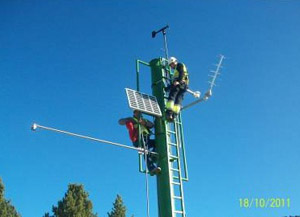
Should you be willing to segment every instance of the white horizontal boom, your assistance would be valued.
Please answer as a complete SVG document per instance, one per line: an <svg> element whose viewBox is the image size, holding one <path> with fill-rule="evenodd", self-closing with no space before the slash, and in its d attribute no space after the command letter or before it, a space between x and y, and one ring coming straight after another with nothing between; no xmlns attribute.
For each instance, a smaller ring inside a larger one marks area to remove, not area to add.
<svg viewBox="0 0 300 217"><path fill-rule="evenodd" d="M138 148L129 146L122 144L109 141L95 138L88 136L78 134L70 132L57 129L49 127L44 126L34 123L31 128L34 131L36 131L38 127L39 128L50 131L52 131L77 137L84 139L86 139L102 143L104 143L108 144L125 148L130 149L136 150L140 152L145 153L145 149L141 148ZM146 152L149 153L157 155L157 153L155 152Z"/></svg>

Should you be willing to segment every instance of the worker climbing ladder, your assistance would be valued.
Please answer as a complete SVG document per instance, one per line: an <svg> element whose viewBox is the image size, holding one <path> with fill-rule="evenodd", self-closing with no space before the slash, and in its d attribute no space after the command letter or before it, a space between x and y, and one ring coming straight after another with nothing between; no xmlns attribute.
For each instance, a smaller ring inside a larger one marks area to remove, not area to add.
<svg viewBox="0 0 300 217"><path fill-rule="evenodd" d="M167 136L167 141L168 155L170 182L171 189L172 211L172 216L177 217L186 217L183 186L183 181L188 181L187 174L187 170L185 154L185 147L183 131L182 117L180 113L176 119L172 122L166 122ZM163 69L163 78L165 86L169 84L170 80L170 76L171 72L170 72L169 68L165 67ZM168 95L166 91L164 91L164 104L166 105L168 99Z"/></svg>
<svg viewBox="0 0 300 217"><path fill-rule="evenodd" d="M173 122L168 122L166 118L166 112L163 112L162 117L157 117L155 120L155 141L157 145L157 152L159 156L159 165L162 170L162 174L157 176L157 188L159 211L159 217L186 217L183 186L183 181L188 181L188 175L185 151L184 135L183 131L182 116L181 112ZM166 111L166 107L167 97L165 89L169 82L170 69L167 60L162 58L158 58L150 61L151 72L152 76L152 93L156 98L161 110L162 111ZM212 79L210 82L210 87L203 97L188 105L186 108L190 107L200 102L206 101L212 94L212 89L215 84L216 77L220 74L219 72L224 56L220 55L220 60L215 71L212 71ZM137 75L140 73L137 70Z"/></svg>

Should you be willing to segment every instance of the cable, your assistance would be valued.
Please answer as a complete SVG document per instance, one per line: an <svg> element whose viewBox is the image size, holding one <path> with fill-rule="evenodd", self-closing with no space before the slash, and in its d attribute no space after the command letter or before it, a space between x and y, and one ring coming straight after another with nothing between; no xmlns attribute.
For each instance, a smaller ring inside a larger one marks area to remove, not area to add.
<svg viewBox="0 0 300 217"><path fill-rule="evenodd" d="M146 167L145 172L145 176L146 192L146 199L147 213L147 217L150 217L150 208L149 193L149 189L148 176L147 161L148 161L147 157L148 153L147 154L148 150L148 146L145 142L143 135L141 134L142 141L144 148L145 151L144 154Z"/></svg>

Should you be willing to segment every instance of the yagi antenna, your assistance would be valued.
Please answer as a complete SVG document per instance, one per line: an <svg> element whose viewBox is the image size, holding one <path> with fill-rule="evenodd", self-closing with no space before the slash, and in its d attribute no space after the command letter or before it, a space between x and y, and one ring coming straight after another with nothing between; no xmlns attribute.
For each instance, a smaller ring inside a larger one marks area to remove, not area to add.
<svg viewBox="0 0 300 217"><path fill-rule="evenodd" d="M208 76L212 77L211 81L207 82L211 85L210 86L209 90L212 90L215 85L216 87L215 82L217 77L220 73L219 72L222 67L221 64L222 66L222 62L225 57L223 56L225 55L220 55L220 59L218 64L215 66L217 66L216 70L212 71L214 70L210 71L214 74Z"/></svg>
<svg viewBox="0 0 300 217"><path fill-rule="evenodd" d="M209 99L212 95L212 90L215 85L216 87L216 80L218 76L219 74L220 76L220 70L222 67L222 63L225 58L225 56L224 55L220 55L220 59L217 65L215 66L217 66L216 70L211 70L212 74L208 76L212 78L209 82L208 80L208 82L210 85L208 90L204 95L203 97L183 107L182 110L186 109L190 107L203 101L205 101Z"/></svg>

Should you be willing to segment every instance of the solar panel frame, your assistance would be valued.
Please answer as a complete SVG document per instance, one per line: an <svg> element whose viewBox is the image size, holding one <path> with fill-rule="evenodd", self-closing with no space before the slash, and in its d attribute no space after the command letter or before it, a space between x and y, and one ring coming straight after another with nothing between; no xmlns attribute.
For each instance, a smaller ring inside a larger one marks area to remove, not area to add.
<svg viewBox="0 0 300 217"><path fill-rule="evenodd" d="M156 116L161 117L162 115L160 108L157 101L156 97L127 88L125 88L127 96L129 106L131 109L138 110L142 112L147 114Z"/></svg>

